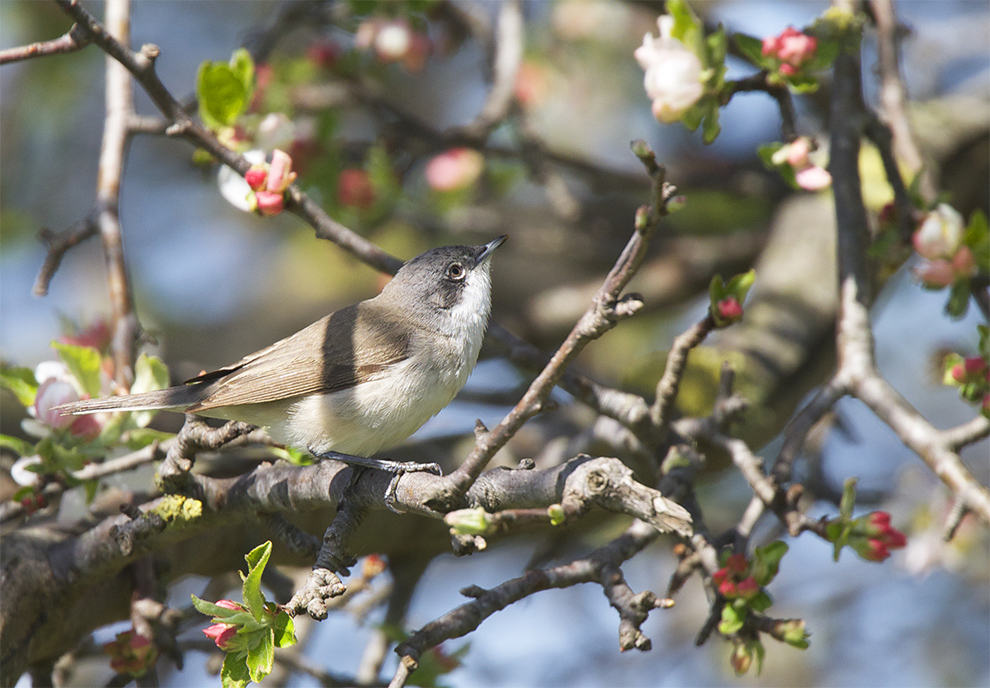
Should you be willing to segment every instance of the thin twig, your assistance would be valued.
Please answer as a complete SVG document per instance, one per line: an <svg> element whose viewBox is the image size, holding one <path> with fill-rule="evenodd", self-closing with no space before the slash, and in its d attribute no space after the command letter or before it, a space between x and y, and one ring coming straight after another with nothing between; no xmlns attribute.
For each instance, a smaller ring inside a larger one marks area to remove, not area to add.
<svg viewBox="0 0 990 688"><path fill-rule="evenodd" d="M768 74L765 70L744 78L726 82L726 87L722 99L722 106L726 105L736 93L751 92L757 91L766 93L772 97L777 104L781 117L781 134L784 142L790 142L798 137L794 104L790 92L786 86L770 84L767 79Z"/></svg>
<svg viewBox="0 0 990 688"><path fill-rule="evenodd" d="M63 258L67 251L86 240L99 234L96 211L83 218L67 229L56 234L47 228L42 228L38 233L39 240L46 245L47 252L33 289L34 296L46 296L52 279L60 266Z"/></svg>
<svg viewBox="0 0 990 688"><path fill-rule="evenodd" d="M877 30L877 47L880 83L879 89L880 111L893 136L893 151L898 162L905 165L912 175L921 174L919 190L925 201L933 201L938 194L931 174L924 169L923 159L911 130L907 114L907 93L900 69L899 49L900 39L907 30L898 22L892 0L870 0L870 6Z"/></svg>
<svg viewBox="0 0 990 688"><path fill-rule="evenodd" d="M705 317L675 339L668 355L664 372L657 385L655 401L650 410L650 418L661 443L671 419L670 415L686 367L689 352L700 344L715 327L715 323L709 313Z"/></svg>
<svg viewBox="0 0 990 688"><path fill-rule="evenodd" d="M79 30L78 25L73 25L68 32L59 38L18 47L0 50L0 65L11 63L37 57L41 57L58 54L63 54L77 51L88 45L90 41L89 37Z"/></svg>

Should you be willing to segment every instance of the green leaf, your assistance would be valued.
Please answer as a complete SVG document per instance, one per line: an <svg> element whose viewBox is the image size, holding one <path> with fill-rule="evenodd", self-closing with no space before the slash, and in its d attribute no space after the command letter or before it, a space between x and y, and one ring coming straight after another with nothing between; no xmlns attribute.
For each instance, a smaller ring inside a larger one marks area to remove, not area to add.
<svg viewBox="0 0 990 688"><path fill-rule="evenodd" d="M724 67L724 62L727 51L728 41L724 28L720 25L717 30L710 34L706 39L706 45L710 62L709 66L715 68Z"/></svg>
<svg viewBox="0 0 990 688"><path fill-rule="evenodd" d="M762 612L772 606L772 598L764 590L760 590L754 597L747 601L749 607L755 611Z"/></svg>
<svg viewBox="0 0 990 688"><path fill-rule="evenodd" d="M38 386L33 370L25 367L11 367L0 370L0 386L9 390L15 395L21 405L27 408L34 404Z"/></svg>
<svg viewBox="0 0 990 688"><path fill-rule="evenodd" d="M781 541L776 541L763 547L757 547L754 551L754 556L752 568L752 574L759 585L763 587L769 584L778 573L780 561L788 550L788 545Z"/></svg>
<svg viewBox="0 0 990 688"><path fill-rule="evenodd" d="M846 520L851 519L856 499L858 478L853 476L846 479L843 486L843 490L840 502L839 509L841 517Z"/></svg>
<svg viewBox="0 0 990 688"><path fill-rule="evenodd" d="M32 456L35 452L35 444L22 439L7 435L0 434L0 447L9 449L20 456Z"/></svg>
<svg viewBox="0 0 990 688"><path fill-rule="evenodd" d="M230 64L231 70L241 81L249 98L252 94L255 75L255 67L251 56L248 50L242 47L235 50L231 57Z"/></svg>
<svg viewBox="0 0 990 688"><path fill-rule="evenodd" d="M721 130L719 122L719 108L717 103L714 98L711 98L705 115L703 121L702 130L703 142L707 145L712 143L717 137Z"/></svg>
<svg viewBox="0 0 990 688"><path fill-rule="evenodd" d="M287 647L296 644L297 640L294 631L294 623L292 618L286 611L279 609L276 615L273 627L275 646L280 648Z"/></svg>
<svg viewBox="0 0 990 688"><path fill-rule="evenodd" d="M167 366L160 358L142 353L135 363L135 378L130 392L134 394L163 389L169 387L169 372Z"/></svg>
<svg viewBox="0 0 990 688"><path fill-rule="evenodd" d="M963 242L972 252L977 266L985 273L990 267L990 229L987 218L981 210L977 209L971 215L969 224L964 234Z"/></svg>
<svg viewBox="0 0 990 688"><path fill-rule="evenodd" d="M254 87L254 66L249 53L242 48L235 51L229 63L205 61L200 65L197 81L197 95L199 103L199 114L204 123L212 129L216 129L234 124L250 105Z"/></svg>
<svg viewBox="0 0 990 688"><path fill-rule="evenodd" d="M50 344L59 354L63 361L80 384L84 392L94 397L100 396L101 391L100 374L102 359L100 352L95 348L75 345L54 341Z"/></svg>
<svg viewBox="0 0 990 688"><path fill-rule="evenodd" d="M725 286L726 293L735 296L741 304L745 299L749 291L755 282L756 276L755 268L745 272L733 276Z"/></svg>
<svg viewBox="0 0 990 688"><path fill-rule="evenodd" d="M757 675L761 674L765 656L765 647L758 639L751 644L752 653L755 658L756 670Z"/></svg>
<svg viewBox="0 0 990 688"><path fill-rule="evenodd" d="M260 634L260 642L249 648L247 655L247 665L250 677L254 682L259 683L272 672L273 667L275 642L273 629L268 628Z"/></svg>
<svg viewBox="0 0 990 688"><path fill-rule="evenodd" d="M721 620L718 626L718 631L724 635L732 635L742 629L745 617L748 612L746 606L739 609L730 604L726 604L722 610Z"/></svg>
<svg viewBox="0 0 990 688"><path fill-rule="evenodd" d="M245 614L240 610L226 608L198 597L194 594L190 594L194 608L202 614L227 622L233 617L239 614Z"/></svg>
<svg viewBox="0 0 990 688"><path fill-rule="evenodd" d="M709 285L709 296L711 304L713 305L719 302L725 295L725 285L722 277L720 274L716 273L712 278Z"/></svg>
<svg viewBox="0 0 990 688"><path fill-rule="evenodd" d="M945 307L946 314L955 319L960 319L966 314L969 304L971 290L970 279L964 279L955 282L952 286L949 297Z"/></svg>
<svg viewBox="0 0 990 688"><path fill-rule="evenodd" d="M222 688L245 688L251 681L250 675L247 663L247 654L243 652L228 653L225 657L221 671Z"/></svg>
<svg viewBox="0 0 990 688"><path fill-rule="evenodd" d="M680 41L689 49L697 55L703 61L705 56L703 31L699 20L684 0L666 0L666 12L675 19L671 31L671 36Z"/></svg>
<svg viewBox="0 0 990 688"><path fill-rule="evenodd" d="M789 89L796 94L808 94L816 92L820 85L819 81L816 77L802 74L791 76L786 76L785 81Z"/></svg>
<svg viewBox="0 0 990 688"><path fill-rule="evenodd" d="M272 544L270 540L255 548L245 556L248 566L248 574L243 576L242 595L245 605L254 616L256 620L261 621L265 612L265 599L261 589L261 579L272 550Z"/></svg>
<svg viewBox="0 0 990 688"><path fill-rule="evenodd" d="M735 33L734 39L737 46L745 59L755 66L762 68L766 65L767 61L766 57L762 54L762 40L742 33Z"/></svg>
<svg viewBox="0 0 990 688"><path fill-rule="evenodd" d="M705 110L702 106L702 102L699 102L684 112L680 117L680 121L685 128L693 133L700 125L706 114Z"/></svg>
<svg viewBox="0 0 990 688"><path fill-rule="evenodd" d="M815 55L812 60L805 65L805 69L813 71L817 71L829 68L837 57L840 49L838 40L825 40L819 39L817 45Z"/></svg>

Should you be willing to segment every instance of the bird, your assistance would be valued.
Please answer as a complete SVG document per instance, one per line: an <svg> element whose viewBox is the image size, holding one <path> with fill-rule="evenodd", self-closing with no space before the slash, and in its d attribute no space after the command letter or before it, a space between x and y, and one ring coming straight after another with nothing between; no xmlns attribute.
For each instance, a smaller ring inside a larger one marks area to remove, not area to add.
<svg viewBox="0 0 990 688"><path fill-rule="evenodd" d="M335 311L294 334L222 368L201 374L180 385L161 390L78 401L58 406L59 413L76 415L112 411L164 410L247 423L265 428L276 443L301 449L320 457L396 472L440 469L436 464L403 463L370 456L400 443L451 402L466 382L477 361L491 311L491 256L507 237L503 235L481 246L448 246L431 249L405 262L378 295Z"/></svg>

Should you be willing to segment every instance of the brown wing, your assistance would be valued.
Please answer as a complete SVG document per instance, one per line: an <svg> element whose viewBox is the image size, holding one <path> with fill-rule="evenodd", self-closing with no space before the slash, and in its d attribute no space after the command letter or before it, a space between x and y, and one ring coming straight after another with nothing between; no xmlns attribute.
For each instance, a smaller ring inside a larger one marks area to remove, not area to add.
<svg viewBox="0 0 990 688"><path fill-rule="evenodd" d="M213 388L207 397L187 409L192 413L221 407L269 402L308 394L325 393L346 389L383 373L386 368L408 357L409 331L400 325L396 317L380 308L374 301L366 301L340 310L316 322L293 335L248 356L234 364L189 380L191 384L207 384ZM378 326L370 329L366 323L375 320Z"/></svg>

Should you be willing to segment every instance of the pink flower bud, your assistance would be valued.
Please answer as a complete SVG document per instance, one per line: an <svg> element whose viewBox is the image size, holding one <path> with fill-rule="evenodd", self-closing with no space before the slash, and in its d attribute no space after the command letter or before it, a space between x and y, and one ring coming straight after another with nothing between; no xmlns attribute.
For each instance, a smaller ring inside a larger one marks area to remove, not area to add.
<svg viewBox="0 0 990 688"><path fill-rule="evenodd" d="M118 633L115 640L103 645L103 651L111 656L110 667L118 673L127 673L135 677L143 675L157 660L158 652L149 639L142 636L132 630Z"/></svg>
<svg viewBox="0 0 990 688"><path fill-rule="evenodd" d="M717 303L717 311L719 319L723 324L728 324L740 320L743 315L743 307L735 296L730 296L723 299Z"/></svg>
<svg viewBox="0 0 990 688"><path fill-rule="evenodd" d="M203 633L208 637L214 641L218 648L222 649L226 649L230 642L237 632L237 628L232 625L220 623L215 623L203 629Z"/></svg>
<svg viewBox="0 0 990 688"><path fill-rule="evenodd" d="M282 150L276 149L273 153L272 161L269 169L266 190L278 194L283 194L288 187L296 179L296 174L291 171L292 163L292 158Z"/></svg>
<svg viewBox="0 0 990 688"><path fill-rule="evenodd" d="M939 259L917 266L913 272L914 276L925 286L931 288L941 288L951 286L955 280L955 273L951 265L948 261Z"/></svg>
<svg viewBox="0 0 990 688"><path fill-rule="evenodd" d="M753 577L749 576L740 581L736 586L739 596L747 600L752 598L759 593L760 587Z"/></svg>
<svg viewBox="0 0 990 688"><path fill-rule="evenodd" d="M246 172L244 177L246 181L251 189L257 191L262 189L266 183L268 175L268 173L265 165L254 165Z"/></svg>
<svg viewBox="0 0 990 688"><path fill-rule="evenodd" d="M748 672L753 663L753 654L745 644L739 644L734 647L730 658L730 662L734 670L738 675L742 675Z"/></svg>
<svg viewBox="0 0 990 688"><path fill-rule="evenodd" d="M342 56L343 50L337 42L330 40L325 40L313 44L307 51L307 58L318 67L324 69L330 69L335 66Z"/></svg>
<svg viewBox="0 0 990 688"><path fill-rule="evenodd" d="M49 504L47 498L42 492L34 492L22 498L20 502L26 513L26 514L31 515L44 508Z"/></svg>
<svg viewBox="0 0 990 688"><path fill-rule="evenodd" d="M68 382L54 378L49 378L40 385L37 391L33 409L35 418L42 424L57 430L66 428L72 425L76 418L70 414L63 415L60 411L54 410L54 407L79 400L79 395L74 387Z"/></svg>
<svg viewBox="0 0 990 688"><path fill-rule="evenodd" d="M968 357L964 360L964 367L966 375L971 375L978 376L986 370L988 365L986 360L978 356Z"/></svg>
<svg viewBox="0 0 990 688"><path fill-rule="evenodd" d="M832 182L831 174L823 168L816 166L810 166L800 171L796 172L795 176L798 186L805 190L812 191L817 191L829 187Z"/></svg>
<svg viewBox="0 0 990 688"><path fill-rule="evenodd" d="M230 610L237 611L244 611L245 609L242 604L240 604L228 599L222 599L215 602L216 605Z"/></svg>
<svg viewBox="0 0 990 688"><path fill-rule="evenodd" d="M718 592L727 599L733 599L738 597L738 593L736 583L731 580L725 580L720 584L718 586Z"/></svg>
<svg viewBox="0 0 990 688"><path fill-rule="evenodd" d="M726 568L731 572L737 574L745 573L748 569L749 564L744 554L737 553L729 556L726 561ZM729 298L734 300L734 296Z"/></svg>
<svg viewBox="0 0 990 688"><path fill-rule="evenodd" d="M955 254L951 260L951 265L956 277L963 278L972 276L976 273L977 269L976 261L971 249L964 245L959 247Z"/></svg>
<svg viewBox="0 0 990 688"><path fill-rule="evenodd" d="M810 165L809 155L811 148L810 140L806 137L800 137L781 150L787 150L786 162L796 169L801 169Z"/></svg>
<svg viewBox="0 0 990 688"><path fill-rule="evenodd" d="M817 47L817 40L813 37L807 35L792 28L788 27L779 37L777 56L782 61L795 67L799 67L813 58Z"/></svg>
<svg viewBox="0 0 990 688"><path fill-rule="evenodd" d="M102 430L103 426L96 415L89 414L81 416L75 417L70 427L70 433L74 436L89 440L97 438Z"/></svg>
<svg viewBox="0 0 990 688"><path fill-rule="evenodd" d="M729 576L729 572L728 568L721 568L714 572L712 575L713 582L718 586L722 584Z"/></svg>
<svg viewBox="0 0 990 688"><path fill-rule="evenodd" d="M110 328L108 323L105 319L100 318L74 335L65 335L58 338L60 342L71 344L78 346L91 347L101 351L106 350L110 344L111 336Z"/></svg>
<svg viewBox="0 0 990 688"><path fill-rule="evenodd" d="M964 364L955 364L950 370L950 377L955 381L961 383L965 381L967 377L966 369Z"/></svg>
<svg viewBox="0 0 990 688"><path fill-rule="evenodd" d="M907 540L905 535L900 531L891 527L885 534L882 541L888 549L901 549L907 545Z"/></svg>
<svg viewBox="0 0 990 688"><path fill-rule="evenodd" d="M886 225L895 222L897 218L897 208L894 202L889 202L882 207L878 214L878 222L882 225Z"/></svg>
<svg viewBox="0 0 990 688"><path fill-rule="evenodd" d="M342 205L365 209L370 207L375 202L375 191L368 173L363 170L355 168L350 168L342 171L338 179L337 198Z"/></svg>
<svg viewBox="0 0 990 688"><path fill-rule="evenodd" d="M866 524L877 533L882 532L890 528L890 517L889 513L882 511L868 513L865 518Z"/></svg>
<svg viewBox="0 0 990 688"><path fill-rule="evenodd" d="M427 165L424 172L429 185L432 189L443 192L458 190L470 187L478 180L484 168L484 157L478 152L469 148L455 148L440 154L431 159Z"/></svg>
<svg viewBox="0 0 990 688"><path fill-rule="evenodd" d="M257 212L264 216L271 216L279 214L284 209L284 199L282 194L269 191L255 191Z"/></svg>
<svg viewBox="0 0 990 688"><path fill-rule="evenodd" d="M387 565L384 559L380 555L372 554L364 558L362 569L362 576L369 580L382 573L387 569Z"/></svg>
<svg viewBox="0 0 990 688"><path fill-rule="evenodd" d="M779 37L774 36L764 38L761 51L764 56L776 56L780 48L779 43L780 45Z"/></svg>

